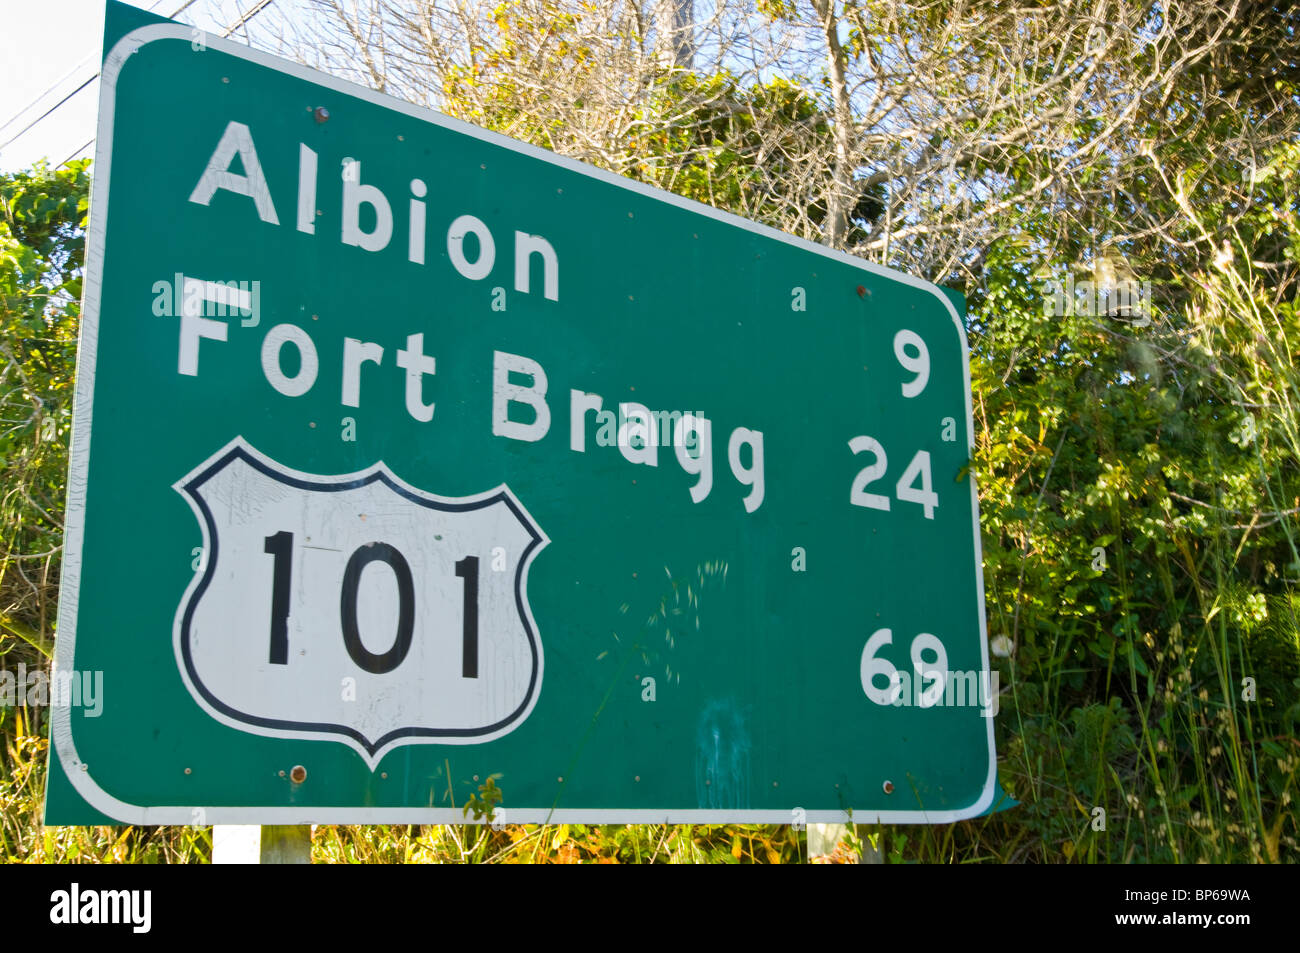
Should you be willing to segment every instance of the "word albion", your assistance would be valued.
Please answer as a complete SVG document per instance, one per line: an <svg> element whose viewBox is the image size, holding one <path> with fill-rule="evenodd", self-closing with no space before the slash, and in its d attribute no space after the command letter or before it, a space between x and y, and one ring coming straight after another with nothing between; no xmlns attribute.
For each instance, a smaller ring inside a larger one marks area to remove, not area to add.
<svg viewBox="0 0 1300 953"><path fill-rule="evenodd" d="M539 363L525 356L493 351L493 434L513 440L540 441L550 429L551 415L547 399L547 375ZM207 207L219 189L248 198L263 224L279 225L279 219L247 125L230 121L188 200ZM285 397L301 397L315 386L321 363L315 342L302 327L285 323L268 329L261 350L262 369L268 383ZM342 242L374 253L388 247L394 220L388 200L378 188L360 183L360 162L352 160L343 179ZM179 290L178 374L198 376L200 340L228 341L228 323L203 316L199 303L214 296L229 304L232 292L220 283L177 275L172 296ZM672 435L663 434L663 444L671 443L682 471L698 479L689 489L693 503L703 502L713 487L712 422L702 415L687 413L671 419ZM662 417L640 403L619 403L619 422L613 442L604 432L596 436L601 445L615 444L629 463L657 467ZM491 272L495 259L495 241L484 222L464 214L453 221L447 235L448 257L463 277L479 281ZM727 441L727 457L734 478L749 491L742 500L746 512L755 512L765 497L763 432L736 426ZM417 421L430 422L435 404L424 400L424 379L436 373L436 358L424 352L424 333L412 333L392 357L405 376L405 409ZM515 290L530 293L530 261L540 255L543 267L543 295L550 301L559 301L559 261L553 246L541 236L515 232ZM343 339L340 401L343 406L360 407L363 365L384 363L385 347L379 342ZM297 230L314 235L316 223L317 155L300 143ZM585 453L588 412L602 415L603 397L574 389L570 391L570 449ZM411 182L408 253L411 262L424 263L425 183L417 179ZM292 377L283 371L280 352L288 345L298 351L298 369ZM534 420L526 423L510 419L510 404L529 406ZM376 222L369 232L359 227L361 205L370 205ZM477 238L477 258L469 262L463 240L470 233ZM236 293L240 310L249 310L252 303ZM528 386L512 382L511 374L532 379ZM237 155L244 172L230 171Z"/></svg>
<svg viewBox="0 0 1300 953"><path fill-rule="evenodd" d="M279 217L248 126L231 120L227 126L188 201L207 207L218 190L248 197L262 223L279 226ZM392 241L394 218L389 200L377 186L361 183L361 162L349 160L342 178L341 242L372 252L384 251ZM447 252L452 265L465 279L482 280L493 271L496 253L495 239L485 222L469 214L456 217L447 231ZM544 237L515 231L515 290L527 294L530 290L530 264L535 254L543 261L543 295L550 301L559 301L559 263L553 247ZM300 142L296 228L302 233L316 234L318 154ZM424 265L427 184L418 178L410 182L412 196L409 202L407 256L411 262ZM374 225L368 232L361 227L361 209L364 204L373 211ZM470 261L464 240L469 234L476 238L478 247L475 259ZM243 174L231 171L230 166L237 155L243 167Z"/></svg>

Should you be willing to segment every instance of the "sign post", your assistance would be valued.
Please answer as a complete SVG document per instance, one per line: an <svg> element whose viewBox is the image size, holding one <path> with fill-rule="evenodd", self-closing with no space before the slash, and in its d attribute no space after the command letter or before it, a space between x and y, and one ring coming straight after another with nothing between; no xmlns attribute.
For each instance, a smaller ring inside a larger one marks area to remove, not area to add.
<svg viewBox="0 0 1300 953"><path fill-rule="evenodd" d="M104 673L103 711L55 711L46 822L164 824L452 823L488 776L496 776L510 822L924 823L957 820L988 810L996 793L992 722L997 697L986 648L967 347L960 295L222 40L194 44L189 27L126 17L111 3L91 215L56 670Z"/></svg>
<svg viewBox="0 0 1300 953"><path fill-rule="evenodd" d="M310 864L311 825L214 825L212 864Z"/></svg>

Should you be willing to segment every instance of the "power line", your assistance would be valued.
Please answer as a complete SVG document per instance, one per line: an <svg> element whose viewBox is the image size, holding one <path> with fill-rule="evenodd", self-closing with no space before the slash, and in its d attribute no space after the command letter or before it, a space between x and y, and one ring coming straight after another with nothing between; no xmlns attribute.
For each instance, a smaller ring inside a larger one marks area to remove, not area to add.
<svg viewBox="0 0 1300 953"><path fill-rule="evenodd" d="M1 133L69 78L96 55L93 51L85 56L71 70L22 108L0 127ZM63 104L69 98L85 86L85 83L71 94L44 114L43 118ZM197 0L188 0L180 8L171 15L172 20ZM148 10L152 12L163 0L155 0ZM7 145L23 134L21 132L4 144ZM38 118L34 123L24 128L24 132L41 119ZM90 79L94 80L99 74L98 70Z"/></svg>
<svg viewBox="0 0 1300 953"><path fill-rule="evenodd" d="M197 0L187 0L180 8L170 15L169 19L174 19L181 13L195 2Z"/></svg>
<svg viewBox="0 0 1300 953"><path fill-rule="evenodd" d="M229 27L222 36L225 38L229 37L234 31L244 25L260 12L271 4L275 0L261 0L255 7L245 14L234 24Z"/></svg>
<svg viewBox="0 0 1300 953"><path fill-rule="evenodd" d="M78 156L87 148L94 143L95 138L93 137L80 147L56 167L56 169L61 168L66 165Z"/></svg>
<svg viewBox="0 0 1300 953"><path fill-rule="evenodd" d="M63 76L36 97L0 127L0 133L8 128L30 109L60 86L94 57L93 51L85 57Z"/></svg>
<svg viewBox="0 0 1300 953"><path fill-rule="evenodd" d="M0 145L0 151L15 141L41 121L47 117L81 91L91 84L101 74L97 72L53 106L48 109L40 116L26 126L15 135Z"/></svg>
<svg viewBox="0 0 1300 953"><path fill-rule="evenodd" d="M258 4L233 23L226 29L225 33L221 34L221 38L225 39L232 34L242 26L260 13L274 3L275 0L261 0L261 3ZM60 169L72 161L95 142L95 136L87 139L85 144L66 159L54 167ZM188 0L184 7L172 14L173 20L181 13L196 0ZM95 73L97 78L100 73ZM95 77L91 77L93 80Z"/></svg>
<svg viewBox="0 0 1300 953"><path fill-rule="evenodd" d="M96 71L95 73L57 103L52 106L42 114L5 142L0 145L0 150L2 150L15 141L67 102L101 75L100 71ZM0 130L9 126L38 102L64 81L84 63L94 55L93 52L85 57L72 71L38 96L5 124ZM198 0L187 0L184 4L169 17L173 19ZM62 165L74 158L86 146L84 146L80 149L61 164ZM159 0L150 7L150 13L155 6L156 7L161 0ZM262 5L263 7L272 0L266 0ZM251 13L245 20L241 20L241 24L251 17ZM259 7L254 13L259 12L262 7ZM228 33L223 35L229 35L229 30Z"/></svg>

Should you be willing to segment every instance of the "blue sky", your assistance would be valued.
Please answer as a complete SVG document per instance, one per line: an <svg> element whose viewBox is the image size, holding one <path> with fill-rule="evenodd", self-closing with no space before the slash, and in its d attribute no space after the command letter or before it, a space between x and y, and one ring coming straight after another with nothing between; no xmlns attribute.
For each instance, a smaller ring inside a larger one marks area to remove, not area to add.
<svg viewBox="0 0 1300 953"><path fill-rule="evenodd" d="M0 0L0 151L0 172L9 172L28 167L41 158L48 158L52 166L92 151L86 144L95 134L99 82L94 81L29 130L9 143L22 129L98 72L101 55L104 0ZM258 0L194 0L177 18L220 34L256 5ZM248 24L254 41L275 29L288 10L303 15L298 0L276 0ZM171 17L185 5L185 0L126 0L132 5ZM59 55L51 55L51 44L41 38L53 39Z"/></svg>

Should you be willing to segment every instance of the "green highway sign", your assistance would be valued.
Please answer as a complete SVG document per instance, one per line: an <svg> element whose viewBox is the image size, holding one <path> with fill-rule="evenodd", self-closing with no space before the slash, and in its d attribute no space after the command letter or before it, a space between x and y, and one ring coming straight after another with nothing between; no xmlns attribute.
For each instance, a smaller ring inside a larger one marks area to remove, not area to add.
<svg viewBox="0 0 1300 953"><path fill-rule="evenodd" d="M498 820L604 822L946 822L990 810L997 792L992 722L998 694L986 647L968 360L960 295L231 43L110 5L90 226L55 676L65 703L54 707L47 823L451 823L491 776L503 793ZM92 673L103 685L95 708L78 703L78 689Z"/></svg>

